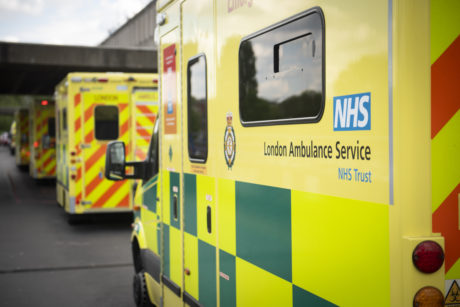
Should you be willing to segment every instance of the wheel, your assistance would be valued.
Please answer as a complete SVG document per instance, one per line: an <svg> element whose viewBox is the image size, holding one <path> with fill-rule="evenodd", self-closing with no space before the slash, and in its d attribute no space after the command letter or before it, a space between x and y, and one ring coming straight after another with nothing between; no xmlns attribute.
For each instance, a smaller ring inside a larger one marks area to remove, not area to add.
<svg viewBox="0 0 460 307"><path fill-rule="evenodd" d="M133 286L133 290L134 298L136 306L141 307L152 307L156 306L152 304L149 297L146 283L145 278L144 271L140 271L142 272L137 273L134 275Z"/></svg>
<svg viewBox="0 0 460 307"><path fill-rule="evenodd" d="M77 225L82 223L82 217L80 215L76 214L72 214L68 213L67 216L67 220L68 224L73 225Z"/></svg>

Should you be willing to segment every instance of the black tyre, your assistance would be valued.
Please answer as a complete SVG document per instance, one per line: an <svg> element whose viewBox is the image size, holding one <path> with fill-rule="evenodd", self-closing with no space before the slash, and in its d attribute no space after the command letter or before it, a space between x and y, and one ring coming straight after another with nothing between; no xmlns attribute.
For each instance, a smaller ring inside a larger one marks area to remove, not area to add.
<svg viewBox="0 0 460 307"><path fill-rule="evenodd" d="M77 214L72 214L68 213L67 216L67 220L68 224L72 225L76 225L81 224L83 220L81 216Z"/></svg>
<svg viewBox="0 0 460 307"><path fill-rule="evenodd" d="M145 280L145 276L143 271L139 272L134 275L133 284L133 290L134 298L136 306L141 307L152 307L156 306L152 304L149 297L147 287Z"/></svg>

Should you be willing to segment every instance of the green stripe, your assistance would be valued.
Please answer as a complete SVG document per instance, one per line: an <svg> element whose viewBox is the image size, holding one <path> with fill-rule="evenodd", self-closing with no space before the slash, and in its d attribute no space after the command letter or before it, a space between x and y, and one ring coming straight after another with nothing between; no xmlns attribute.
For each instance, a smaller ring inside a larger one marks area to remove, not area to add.
<svg viewBox="0 0 460 307"><path fill-rule="evenodd" d="M236 307L236 275L235 260L235 256L229 254L222 250L221 249L219 255L220 277L220 307Z"/></svg>
<svg viewBox="0 0 460 307"><path fill-rule="evenodd" d="M163 241L164 245L163 256L163 275L164 275L169 278L170 276L170 246L169 225L165 224L163 224Z"/></svg>
<svg viewBox="0 0 460 307"><path fill-rule="evenodd" d="M290 190L240 182L236 182L236 248L237 256L278 276L290 282L292 278L291 206L291 194Z"/></svg>
<svg viewBox="0 0 460 307"><path fill-rule="evenodd" d="M157 193L157 176L154 176L153 178L146 183L143 187L143 205L147 206L149 210L156 213Z"/></svg>
<svg viewBox="0 0 460 307"><path fill-rule="evenodd" d="M302 307L306 306L323 307L329 307L338 306L325 300L311 293L300 288L295 285L293 285L293 307Z"/></svg>
<svg viewBox="0 0 460 307"><path fill-rule="evenodd" d="M184 198L185 196L184 205L184 228L186 232L192 235L197 236L197 197L196 175L192 174L184 174Z"/></svg>
<svg viewBox="0 0 460 307"><path fill-rule="evenodd" d="M216 249L214 246L210 245L203 241L198 240L199 271L199 302L204 306L208 307L212 307L216 306L216 263Z"/></svg>

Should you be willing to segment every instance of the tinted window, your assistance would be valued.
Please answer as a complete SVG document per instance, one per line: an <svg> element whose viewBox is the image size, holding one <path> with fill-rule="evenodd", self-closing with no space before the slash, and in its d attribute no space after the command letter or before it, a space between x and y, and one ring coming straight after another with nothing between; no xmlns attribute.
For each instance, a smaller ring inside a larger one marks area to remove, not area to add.
<svg viewBox="0 0 460 307"><path fill-rule="evenodd" d="M149 179L158 173L159 163L159 157L158 153L159 147L158 133L159 127L159 120L158 118L155 124L153 133L150 141L146 167L145 168L145 176L144 183Z"/></svg>
<svg viewBox="0 0 460 307"><path fill-rule="evenodd" d="M63 112L62 119L63 130L66 131L67 129L67 110L65 107L62 112Z"/></svg>
<svg viewBox="0 0 460 307"><path fill-rule="evenodd" d="M241 43L239 51L239 102L241 118L243 125L255 125L282 124L318 121L321 117L324 105L324 77L323 18L320 10L314 10L295 17L246 38Z"/></svg>
<svg viewBox="0 0 460 307"><path fill-rule="evenodd" d="M207 125L207 97L206 74L206 59L204 55L200 55L189 60L187 68L188 85L187 90L188 116L188 144L189 156L192 161L199 162L205 162L207 157L208 142Z"/></svg>
<svg viewBox="0 0 460 307"><path fill-rule="evenodd" d="M56 134L55 118L53 117L48 119L48 135L53 138L57 135Z"/></svg>
<svg viewBox="0 0 460 307"><path fill-rule="evenodd" d="M118 108L115 106L95 106L95 138L99 140L114 140L118 138L119 127L118 118Z"/></svg>

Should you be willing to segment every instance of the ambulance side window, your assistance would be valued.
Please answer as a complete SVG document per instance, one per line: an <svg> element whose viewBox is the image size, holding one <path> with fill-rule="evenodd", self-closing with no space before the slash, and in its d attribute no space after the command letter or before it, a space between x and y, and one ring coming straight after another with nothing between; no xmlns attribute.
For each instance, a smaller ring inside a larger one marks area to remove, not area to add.
<svg viewBox="0 0 460 307"><path fill-rule="evenodd" d="M118 138L119 128L119 123L118 108L115 106L99 106L101 105L95 107L94 113L95 121L95 138L99 140L114 140Z"/></svg>
<svg viewBox="0 0 460 307"><path fill-rule="evenodd" d="M48 119L48 135L52 138L56 137L56 133L55 118L53 117Z"/></svg>
<svg viewBox="0 0 460 307"><path fill-rule="evenodd" d="M324 19L321 9L314 8L242 39L239 50L239 103L241 123L245 126L284 124L290 124L304 122L318 122L321 118L324 107Z"/></svg>
<svg viewBox="0 0 460 307"><path fill-rule="evenodd" d="M155 123L154 130L150 141L148 155L146 160L145 173L145 177L143 181L143 183L145 183L151 178L157 174L159 169L159 141L158 137L159 125L159 119L158 117Z"/></svg>
<svg viewBox="0 0 460 307"><path fill-rule="evenodd" d="M64 131L68 130L67 129L67 109L65 108L63 108L62 113L62 126Z"/></svg>
<svg viewBox="0 0 460 307"><path fill-rule="evenodd" d="M206 70L206 58L204 54L201 54L190 59L187 66L187 99L188 121L188 147L189 157L192 162L197 162L202 163L206 162L208 149L207 104L207 93Z"/></svg>

